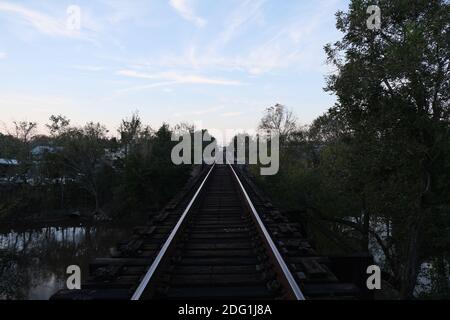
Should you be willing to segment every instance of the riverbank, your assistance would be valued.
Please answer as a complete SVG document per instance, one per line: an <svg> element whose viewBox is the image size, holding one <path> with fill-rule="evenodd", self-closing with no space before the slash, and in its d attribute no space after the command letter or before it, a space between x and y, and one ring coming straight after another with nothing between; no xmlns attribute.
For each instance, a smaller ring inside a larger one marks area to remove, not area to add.
<svg viewBox="0 0 450 320"><path fill-rule="evenodd" d="M47 225L42 225L43 221L35 221L27 226L23 225L8 229L2 224L0 230L0 299L19 299L46 300L57 291L64 288L67 279L66 268L71 265L77 265L81 268L82 278L87 277L89 273L89 263L95 258L109 256L110 250L116 246L119 242L128 239L132 234L135 227L142 225L146 221L123 221L119 223L109 222L95 222L91 223L81 219L67 219L60 223L54 220Z"/></svg>
<svg viewBox="0 0 450 320"><path fill-rule="evenodd" d="M141 214L137 215L111 218L107 215L94 215L92 209L86 208L81 209L63 210L55 210L17 216L9 216L6 218L0 219L0 231L3 231L11 229L27 229L51 227L66 227L82 225L119 225L132 223L141 224L146 222L148 218L148 215Z"/></svg>
<svg viewBox="0 0 450 320"><path fill-rule="evenodd" d="M20 231L25 230L45 228L53 227L60 228L76 227L81 226L136 226L143 225L147 222L147 218L142 218L107 220L109 221L95 219L93 216L83 215L78 217L67 215L61 215L63 216L47 217L31 217L18 220L0 221L0 233L8 232L11 230L16 230Z"/></svg>

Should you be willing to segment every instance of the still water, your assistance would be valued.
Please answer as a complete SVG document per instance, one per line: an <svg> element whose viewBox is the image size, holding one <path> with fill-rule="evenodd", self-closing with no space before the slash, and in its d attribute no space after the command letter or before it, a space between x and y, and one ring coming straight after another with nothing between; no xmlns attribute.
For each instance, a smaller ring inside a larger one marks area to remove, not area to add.
<svg viewBox="0 0 450 320"><path fill-rule="evenodd" d="M0 233L0 299L31 299L36 300L47 299L58 290L65 287L67 277L66 268L70 265L77 265L81 267L82 273L82 279L88 275L88 264L94 258L107 256L110 249L118 242L126 239L132 232L133 226L122 227L104 225L100 226L85 226L79 225L68 227L49 227L30 230L11 230Z"/></svg>

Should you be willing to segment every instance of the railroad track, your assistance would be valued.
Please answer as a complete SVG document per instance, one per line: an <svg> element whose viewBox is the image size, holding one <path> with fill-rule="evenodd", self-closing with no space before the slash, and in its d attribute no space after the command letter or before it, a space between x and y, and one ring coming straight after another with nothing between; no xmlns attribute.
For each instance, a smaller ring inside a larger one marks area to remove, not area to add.
<svg viewBox="0 0 450 320"><path fill-rule="evenodd" d="M219 299L242 298L276 299L283 298L304 300L303 295L268 233L265 228L231 165L213 166L188 207L131 299L150 298L168 298L179 299L186 298Z"/></svg>
<svg viewBox="0 0 450 320"><path fill-rule="evenodd" d="M355 298L358 294L358 290L353 283L344 283L336 278L327 266L327 259L318 256L300 232L298 224L291 223L283 216L253 188L250 181L241 176L233 166L216 164L207 169L185 188L185 192L172 202L165 211L154 217L149 226L136 230L134 237L129 241L118 245L111 258L98 259L91 264L91 277L83 285L81 290L61 290L51 299L271 299L303 300L307 298Z"/></svg>

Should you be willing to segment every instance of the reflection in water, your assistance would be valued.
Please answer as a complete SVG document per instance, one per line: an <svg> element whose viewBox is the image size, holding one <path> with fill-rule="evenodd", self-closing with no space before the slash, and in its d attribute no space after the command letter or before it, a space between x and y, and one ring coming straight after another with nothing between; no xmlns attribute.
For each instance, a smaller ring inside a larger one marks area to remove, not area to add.
<svg viewBox="0 0 450 320"><path fill-rule="evenodd" d="M62 228L51 227L34 230L20 231L11 231L7 233L0 233L0 299L47 299L58 290L64 288L67 277L66 268L70 265L80 265L82 272L82 278L88 276L88 265L93 258L107 255L110 247L114 246L119 241L126 239L131 232L132 228L121 228L109 226L79 226Z"/></svg>
<svg viewBox="0 0 450 320"><path fill-rule="evenodd" d="M414 291L414 295L418 297L422 294L427 294L431 293L432 288L431 275L431 271L433 267L433 262L423 262L419 268L419 272L417 277L416 284ZM386 261L386 257L382 249L379 244L374 237L370 237L369 249L374 258L374 262L383 269L389 270ZM377 219L373 226L374 229L382 240L384 241L393 233L392 226L392 221L389 220L387 221L383 219Z"/></svg>

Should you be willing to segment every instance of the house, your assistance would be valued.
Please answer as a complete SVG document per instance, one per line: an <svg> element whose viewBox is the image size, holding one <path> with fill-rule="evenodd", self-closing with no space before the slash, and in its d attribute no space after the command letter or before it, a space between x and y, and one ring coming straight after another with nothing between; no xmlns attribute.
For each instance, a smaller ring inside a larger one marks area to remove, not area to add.
<svg viewBox="0 0 450 320"><path fill-rule="evenodd" d="M117 150L109 149L105 149L105 160L112 162L125 158L125 148L122 147Z"/></svg>
<svg viewBox="0 0 450 320"><path fill-rule="evenodd" d="M33 157L41 158L43 156L48 153L56 153L62 151L63 148L61 147L56 147L45 145L35 146L31 151L31 153Z"/></svg>
<svg viewBox="0 0 450 320"><path fill-rule="evenodd" d="M13 159L4 159L0 158L0 166L4 166L8 167L11 166L15 166L19 165L19 162L17 160Z"/></svg>
<svg viewBox="0 0 450 320"><path fill-rule="evenodd" d="M19 165L19 163L17 160L13 159L8 159L0 158L0 176L4 176L8 174L11 170Z"/></svg>

